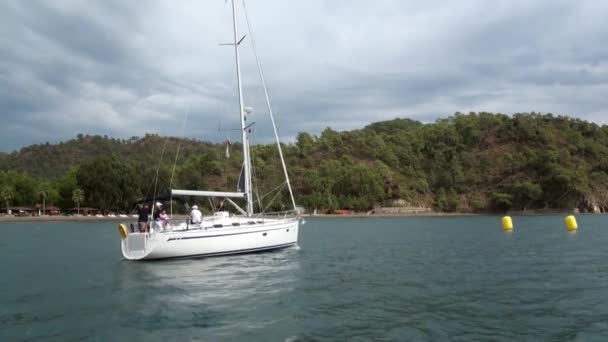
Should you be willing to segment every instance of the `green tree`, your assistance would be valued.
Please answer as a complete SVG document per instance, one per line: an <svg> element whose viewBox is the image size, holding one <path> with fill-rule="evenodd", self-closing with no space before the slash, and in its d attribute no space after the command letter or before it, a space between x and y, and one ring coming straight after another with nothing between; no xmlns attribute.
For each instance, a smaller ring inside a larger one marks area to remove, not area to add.
<svg viewBox="0 0 608 342"><path fill-rule="evenodd" d="M522 209L526 209L532 204L540 199L543 193L542 189L540 184L534 183L528 180L523 181L517 181L510 187L509 192L515 204L516 202L518 207Z"/></svg>
<svg viewBox="0 0 608 342"><path fill-rule="evenodd" d="M6 212L8 215L9 211L9 206L15 195L15 193L14 189L10 186L4 186L0 191L0 197L5 204L6 206Z"/></svg>
<svg viewBox="0 0 608 342"><path fill-rule="evenodd" d="M80 205L85 199L85 194L83 190L79 188L75 189L74 189L72 193L72 200L77 206L77 214L80 215Z"/></svg>
<svg viewBox="0 0 608 342"><path fill-rule="evenodd" d="M452 212L456 211L459 209L460 205L460 198L454 189L455 188L450 188L446 194L446 198L445 205L446 205L445 210Z"/></svg>
<svg viewBox="0 0 608 342"><path fill-rule="evenodd" d="M60 178L55 180L53 186L57 192L57 205L64 210L68 210L68 209L73 207L73 203L72 196L74 189L78 188L77 180L76 175L79 167L72 167Z"/></svg>
<svg viewBox="0 0 608 342"><path fill-rule="evenodd" d="M36 195L35 198L36 201L40 200L42 201L42 205L41 209L42 211L42 215L46 215L46 207L47 199L56 197L56 190L53 189L47 181L41 181L37 184L35 192Z"/></svg>
<svg viewBox="0 0 608 342"><path fill-rule="evenodd" d="M320 193L316 192L312 193L313 194L303 196L302 198L303 204L306 210L310 213L312 213L321 208L325 208L326 206L325 201L325 197Z"/></svg>
<svg viewBox="0 0 608 342"><path fill-rule="evenodd" d="M304 132L298 134L295 143L283 147L297 201L308 207L330 212L338 208L356 208L360 210L401 198L412 205L433 206L439 210L451 211L469 207L477 211L517 209L558 208L608 209L608 127L568 117L537 113L519 113L509 116L498 113L479 112L465 114L461 112L429 124L403 119L373 123L362 129L339 131L327 128L317 137ZM240 143L234 142L232 158L223 158L224 145L191 140L149 135L122 140L100 136L82 135L65 143L32 145L10 154L0 154L0 188L6 185L14 189L13 204L30 206L40 199L39 184L45 182L49 185L45 202L57 204L66 209L73 205L71 192L78 187L85 191L90 204L103 208L125 208L130 198L164 192L171 186L198 189L233 190L242 166ZM254 186L262 194L281 185L283 177L275 146L260 144L252 147L252 160L255 169ZM174 176L172 154L179 145L180 151ZM276 206L290 201L284 190L277 198Z"/></svg>
<svg viewBox="0 0 608 342"><path fill-rule="evenodd" d="M448 204L447 197L445 190L442 186L436 193L435 195L434 206L437 210L442 211L446 210L448 208Z"/></svg>
<svg viewBox="0 0 608 342"><path fill-rule="evenodd" d="M490 197L491 205L494 210L502 211L506 211L510 209L512 205L512 197L510 194L499 192L491 192L489 196Z"/></svg>
<svg viewBox="0 0 608 342"><path fill-rule="evenodd" d="M141 195L137 190L136 174L134 168L128 163L115 156L101 157L85 164L81 165L77 173L77 181L83 191L87 194L89 201L99 208L107 210L112 209L117 210L121 209L125 210L129 210L129 206L137 197Z"/></svg>
<svg viewBox="0 0 608 342"><path fill-rule="evenodd" d="M312 152L314 145L315 142L313 138L310 134L304 132L300 132L296 137L296 145L299 150L300 156L305 157L305 156L309 156Z"/></svg>

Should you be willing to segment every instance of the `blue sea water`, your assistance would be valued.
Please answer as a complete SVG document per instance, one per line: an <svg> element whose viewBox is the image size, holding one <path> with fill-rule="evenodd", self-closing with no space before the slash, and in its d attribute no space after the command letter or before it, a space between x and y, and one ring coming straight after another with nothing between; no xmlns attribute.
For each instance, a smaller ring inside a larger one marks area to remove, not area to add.
<svg viewBox="0 0 608 342"><path fill-rule="evenodd" d="M383 341L425 340L439 341L608 340L608 216L578 216L579 231L574 234L567 233L561 216L514 217L515 230L511 234L502 232L500 217L312 218L301 228L299 247L273 252L203 259L151 262L130 262L122 259L119 244L120 239L115 223L0 223L0 341L45 340L256 341L378 340Z"/></svg>

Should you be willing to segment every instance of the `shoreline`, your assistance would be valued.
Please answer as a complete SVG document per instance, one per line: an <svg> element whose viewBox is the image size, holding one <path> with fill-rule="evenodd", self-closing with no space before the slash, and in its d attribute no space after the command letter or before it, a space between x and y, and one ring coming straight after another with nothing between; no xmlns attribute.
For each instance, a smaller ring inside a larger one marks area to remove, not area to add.
<svg viewBox="0 0 608 342"><path fill-rule="evenodd" d="M541 216L573 215L578 216L608 215L608 213L578 213L566 210L561 211L557 210L556 211L538 212L518 212L496 213L489 212L483 213L458 212L454 213L433 212L411 213L387 214L367 214L363 213L343 214L320 214L314 215L310 214L302 215L302 217L309 218L367 218L367 217L371 218L376 217L380 218L391 217L464 217L487 216L507 216L518 217Z"/></svg>
<svg viewBox="0 0 608 342"><path fill-rule="evenodd" d="M556 211L536 213L523 213L519 212L515 213L469 213L465 212L453 213L429 212L413 213L385 214L368 214L364 213L342 214L320 214L314 215L310 214L302 215L302 218L308 219L323 218L339 219L358 218L388 218L411 217L464 217L487 216L536 216L559 215L605 215L608 213L573 213L570 211L565 210L563 211ZM129 223L136 222L137 218L131 217L107 217L85 216L5 216L0 216L0 223L9 223L48 222L124 222ZM187 215L176 215L171 218L177 221L186 219Z"/></svg>
<svg viewBox="0 0 608 342"><path fill-rule="evenodd" d="M11 223L18 222L22 223L33 222L117 222L115 223L124 222L132 223L137 222L137 217L112 217L80 216L49 216L51 215L43 216L8 216L0 216L0 223ZM176 215L172 217L175 220L182 220L186 219L187 215Z"/></svg>
<svg viewBox="0 0 608 342"><path fill-rule="evenodd" d="M302 217L307 218L371 218L378 217L376 218L395 217L451 217L474 216L483 216L494 215L492 214L466 213L452 213L430 212L421 212L419 213L406 213L390 214L386 213L380 214L352 213L354 214L308 214L302 215Z"/></svg>

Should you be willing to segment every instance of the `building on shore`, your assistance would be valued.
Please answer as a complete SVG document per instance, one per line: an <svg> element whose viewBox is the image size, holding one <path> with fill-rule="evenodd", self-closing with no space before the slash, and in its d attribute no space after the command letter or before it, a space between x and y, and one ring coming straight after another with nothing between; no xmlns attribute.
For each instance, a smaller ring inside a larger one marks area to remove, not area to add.
<svg viewBox="0 0 608 342"><path fill-rule="evenodd" d="M18 206L8 207L8 214L6 207L2 208L0 208L0 213L4 215L9 214L7 215L22 216L33 216L37 214L38 209L35 207Z"/></svg>
<svg viewBox="0 0 608 342"><path fill-rule="evenodd" d="M49 215L54 216L63 214L60 208L52 205L47 205L43 207L41 204L36 204L35 208L37 216L45 215Z"/></svg>
<svg viewBox="0 0 608 342"><path fill-rule="evenodd" d="M100 209L89 207L82 207L78 208L74 207L67 210L67 212L73 215L77 215L79 214L83 216L94 216L98 214L102 214L102 212Z"/></svg>

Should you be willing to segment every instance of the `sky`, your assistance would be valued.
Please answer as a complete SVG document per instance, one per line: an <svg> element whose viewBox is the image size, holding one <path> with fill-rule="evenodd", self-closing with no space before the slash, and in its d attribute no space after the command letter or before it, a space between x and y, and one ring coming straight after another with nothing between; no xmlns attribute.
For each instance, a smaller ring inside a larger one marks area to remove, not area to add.
<svg viewBox="0 0 608 342"><path fill-rule="evenodd" d="M460 1L361 0L247 0L246 5L258 55L263 68L281 139L290 142L302 131L318 135L326 127L341 130L361 128L368 123L400 117L429 122L460 112L485 111L509 114L532 111L573 116L600 124L608 124L608 2L592 0ZM9 152L31 144L64 141L82 133L128 138L149 133L194 138L207 141L238 140L239 121L233 46L219 45L232 41L231 3L221 0L139 1L107 0L0 1L0 151ZM245 104L253 108L254 142L270 142L272 133L252 49L251 33L246 32L242 0L237 1L241 34L249 34L240 46Z"/></svg>

